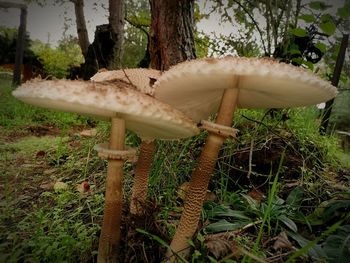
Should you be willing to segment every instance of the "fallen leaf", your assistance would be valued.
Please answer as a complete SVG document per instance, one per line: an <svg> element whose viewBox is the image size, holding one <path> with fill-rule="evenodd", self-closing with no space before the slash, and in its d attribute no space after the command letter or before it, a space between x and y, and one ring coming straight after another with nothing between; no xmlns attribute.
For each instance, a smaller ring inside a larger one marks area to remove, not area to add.
<svg viewBox="0 0 350 263"><path fill-rule="evenodd" d="M44 183L40 185L40 188L46 191L48 191L54 189L54 187L55 183L51 182L47 182L49 183Z"/></svg>
<svg viewBox="0 0 350 263"><path fill-rule="evenodd" d="M230 258L237 259L242 258L243 254L241 250L235 241L231 240L229 236L225 236L225 234L221 234L223 235L209 235L205 237L205 243L207 248L209 252L213 254L216 259L217 259L230 255Z"/></svg>
<svg viewBox="0 0 350 263"><path fill-rule="evenodd" d="M229 241L224 239L216 239L212 240L207 240L206 245L207 248L209 252L213 254L216 259L227 255L231 250L231 245Z"/></svg>
<svg viewBox="0 0 350 263"><path fill-rule="evenodd" d="M266 198L266 197L263 193L256 189L252 189L247 195L249 196L260 203L262 200Z"/></svg>
<svg viewBox="0 0 350 263"><path fill-rule="evenodd" d="M92 137L96 136L97 132L98 131L94 128L95 129L90 129L81 131L79 134L84 137Z"/></svg>
<svg viewBox="0 0 350 263"><path fill-rule="evenodd" d="M273 245L273 249L276 250L282 249L284 248L291 249L293 246L291 242L289 240L287 235L285 231L283 231L277 236L275 241Z"/></svg>

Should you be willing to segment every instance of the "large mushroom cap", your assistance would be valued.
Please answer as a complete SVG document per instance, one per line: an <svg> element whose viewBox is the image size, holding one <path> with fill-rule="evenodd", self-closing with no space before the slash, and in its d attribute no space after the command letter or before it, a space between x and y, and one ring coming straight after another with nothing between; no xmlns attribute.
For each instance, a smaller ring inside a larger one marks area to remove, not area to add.
<svg viewBox="0 0 350 263"><path fill-rule="evenodd" d="M155 97L175 107L189 116L195 121L199 121L206 118L210 115L217 112L221 98L224 89L232 88L235 76L239 76L239 82L238 86L239 92L238 102L237 106L241 108L283 108L295 106L300 106L311 105L326 101L332 98L336 95L336 88L329 83L308 71L292 65L279 62L271 59L243 58L229 56L222 58L215 58L199 59L185 62L178 64L162 74L162 75L154 85L155 91Z"/></svg>
<svg viewBox="0 0 350 263"><path fill-rule="evenodd" d="M153 91L152 84L160 77L161 73L160 71L153 69L135 68L130 69L117 70L105 71L101 71L95 74L91 79L92 81L99 82L109 81L122 80L133 85L137 89L142 92L152 95Z"/></svg>
<svg viewBox="0 0 350 263"><path fill-rule="evenodd" d="M122 81L103 83L80 81L58 80L47 81L41 80L33 80L22 85L13 92L14 96L27 103L52 109L105 118L109 118L117 116L123 118L126 124L126 128L136 132L142 139L172 139L189 137L199 133L197 126L186 116L182 113L168 105L161 102L130 87L130 85Z"/></svg>

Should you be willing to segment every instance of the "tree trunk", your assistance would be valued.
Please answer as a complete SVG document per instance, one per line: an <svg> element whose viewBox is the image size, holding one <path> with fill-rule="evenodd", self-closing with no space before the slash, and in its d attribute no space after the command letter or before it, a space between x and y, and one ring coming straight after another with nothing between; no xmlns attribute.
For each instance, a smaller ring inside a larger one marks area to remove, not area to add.
<svg viewBox="0 0 350 263"><path fill-rule="evenodd" d="M20 21L20 25L18 31L18 36L16 46L15 66L14 70L13 79L13 85L16 86L20 84L21 82L21 68L23 63L23 59L25 42L26 29L27 19L27 7L23 8L21 8Z"/></svg>
<svg viewBox="0 0 350 263"><path fill-rule="evenodd" d="M82 51L82 53L85 59L86 59L86 57L89 45L88 33L87 31L84 13L84 0L71 0L74 4L76 20L76 24L78 37L80 47Z"/></svg>
<svg viewBox="0 0 350 263"><path fill-rule="evenodd" d="M349 38L349 34L344 34L341 43L340 49L336 60L336 64L334 70L331 82L333 86L337 87L338 85L342 69L344 63L345 55L348 44ZM323 114L319 131L321 135L325 135L326 134L329 121L334 101L334 98L326 102L326 106L324 110Z"/></svg>
<svg viewBox="0 0 350 263"><path fill-rule="evenodd" d="M194 0L165 0L161 1L157 0L150 0L151 8L151 41L150 45L151 63L151 67L156 69L165 70L169 69L169 67L183 61L195 58L194 34L193 30L194 26Z"/></svg>
<svg viewBox="0 0 350 263"><path fill-rule="evenodd" d="M123 52L122 48L124 37L124 5L123 0L109 0L109 23L111 27L112 34L112 38L115 42L115 44L113 50L112 59L109 63L108 68L111 69L116 69L121 67L122 50Z"/></svg>

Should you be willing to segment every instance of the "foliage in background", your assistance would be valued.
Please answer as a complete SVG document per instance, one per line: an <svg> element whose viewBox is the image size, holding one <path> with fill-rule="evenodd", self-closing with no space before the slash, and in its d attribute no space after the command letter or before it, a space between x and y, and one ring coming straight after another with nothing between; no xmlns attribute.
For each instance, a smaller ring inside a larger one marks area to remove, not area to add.
<svg viewBox="0 0 350 263"><path fill-rule="evenodd" d="M31 48L38 57L43 66L46 75L57 78L65 78L71 68L80 66L81 63L83 63L84 59L82 55L81 50L77 42L77 39L71 36L68 36L59 41L57 48L52 48L49 43L45 44L37 40L32 42L32 46Z"/></svg>
<svg viewBox="0 0 350 263"><path fill-rule="evenodd" d="M13 28L10 28L0 27L0 65L3 64L14 64L15 60L16 48L16 44L18 33L17 29ZM30 50L31 41L29 37L29 36L28 32L25 37L24 55L23 60L24 63L29 63L33 62L34 59L35 61L35 55L31 49Z"/></svg>
<svg viewBox="0 0 350 263"><path fill-rule="evenodd" d="M127 0L125 4L125 18L126 22L125 26L124 47L124 52L122 61L122 65L124 68L131 67L148 67L147 63L149 63L149 54L147 54L148 50L149 41L150 13L150 9L149 2L145 0L141 1Z"/></svg>
<svg viewBox="0 0 350 263"><path fill-rule="evenodd" d="M350 116L349 112L350 98L350 82L348 82L347 85L341 85L340 87L340 91L336 98L335 103L333 106L332 113L330 121L330 124L334 127L333 129L344 131L350 131Z"/></svg>
<svg viewBox="0 0 350 263"><path fill-rule="evenodd" d="M227 36L222 35L213 37L212 49L219 53L231 52L234 51L240 55L246 55L243 51L241 47L243 43L247 43L256 49L258 48L263 56L273 56L277 58L282 58L289 62L294 62L298 64L305 64L306 67L312 67L311 64L315 63L316 55L322 55L326 50L325 42L330 41L330 37L337 33L347 32L349 29L350 5L348 0L345 1L344 6L339 7L335 15L331 10L332 4L325 1L306 2L301 0L295 1L288 0L280 1L241 1L239 0L225 1L206 0L207 15L214 13L220 15L220 22L232 26L233 32ZM224 42L232 44L230 45L217 45ZM329 48L334 45L328 45Z"/></svg>
<svg viewBox="0 0 350 263"><path fill-rule="evenodd" d="M87 124L89 119L87 117L83 117L76 114L54 111L32 106L21 102L16 99L11 95L12 87L9 83L10 77L7 79L0 79L1 94L0 92L0 126L10 131L11 129L16 130L16 127L23 127L27 126L29 127L34 124L38 124L53 125L60 128L66 129L74 125L82 125Z"/></svg>

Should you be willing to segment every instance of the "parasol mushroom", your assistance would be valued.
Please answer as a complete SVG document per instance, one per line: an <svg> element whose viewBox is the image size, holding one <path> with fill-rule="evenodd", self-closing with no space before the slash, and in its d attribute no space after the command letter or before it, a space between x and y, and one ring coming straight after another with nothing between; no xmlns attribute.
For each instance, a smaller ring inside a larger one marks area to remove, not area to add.
<svg viewBox="0 0 350 263"><path fill-rule="evenodd" d="M304 69L270 59L242 58L229 56L222 58L199 59L181 63L173 67L162 75L154 85L156 98L173 106L197 122L201 121L203 117L217 112L216 125L203 122L209 129L207 139L196 168L192 175L181 218L167 255L172 262L176 259L175 255L187 256L188 252L188 240L192 238L197 228L203 202L220 148L227 135L234 135L234 130L230 133L227 129L231 124L236 107L245 108L281 108L310 105L316 104L333 98L336 94L335 87Z"/></svg>
<svg viewBox="0 0 350 263"><path fill-rule="evenodd" d="M36 79L22 85L14 91L13 95L24 102L38 106L99 117L111 120L112 124L109 144L100 144L95 148L99 151L99 155L108 159L108 166L106 182L105 206L99 246L98 262L116 261L120 235L120 226L122 206L122 187L123 159L134 157L136 151L124 148L124 140L125 128L132 130L145 140L182 138L194 135L199 132L197 126L185 115L166 104L160 102L149 96L138 91L128 83L121 80L105 83L60 80L46 81Z"/></svg>
<svg viewBox="0 0 350 263"><path fill-rule="evenodd" d="M130 214L137 216L143 216L147 195L149 176L150 171L153 160L153 155L155 147L153 140L142 140L139 150L138 160L135 169L134 182L130 202ZM133 68L131 69L127 69L107 71L101 71L95 74L91 79L96 82L115 81L123 80L129 83L139 90L149 95L153 95L153 84L161 75L160 71L152 69Z"/></svg>

